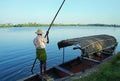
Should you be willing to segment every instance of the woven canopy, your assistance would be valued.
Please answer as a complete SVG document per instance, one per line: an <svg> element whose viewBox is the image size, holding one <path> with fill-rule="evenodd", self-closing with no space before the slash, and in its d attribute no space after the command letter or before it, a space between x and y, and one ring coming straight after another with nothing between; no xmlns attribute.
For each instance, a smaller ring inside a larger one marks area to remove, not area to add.
<svg viewBox="0 0 120 81"><path fill-rule="evenodd" d="M115 37L108 35L93 35L95 36L90 36L77 38L69 39L60 41L59 43L58 41L58 47L59 49L62 48L74 45L79 45L81 48L82 49L86 50L84 51L90 53L95 53L93 52L99 51L113 47L117 44L117 39L116 41Z"/></svg>

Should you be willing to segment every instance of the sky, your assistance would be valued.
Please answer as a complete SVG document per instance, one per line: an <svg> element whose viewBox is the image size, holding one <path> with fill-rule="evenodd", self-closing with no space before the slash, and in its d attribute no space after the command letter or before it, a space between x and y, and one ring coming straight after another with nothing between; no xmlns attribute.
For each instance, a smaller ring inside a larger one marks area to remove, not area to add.
<svg viewBox="0 0 120 81"><path fill-rule="evenodd" d="M54 23L73 24L94 24L98 23L105 24L119 24L120 26L120 0L66 0L56 19ZM47 24L50 24L53 19L53 18L58 10L63 0L0 0L0 24L10 23L15 24L27 23L32 22Z"/></svg>

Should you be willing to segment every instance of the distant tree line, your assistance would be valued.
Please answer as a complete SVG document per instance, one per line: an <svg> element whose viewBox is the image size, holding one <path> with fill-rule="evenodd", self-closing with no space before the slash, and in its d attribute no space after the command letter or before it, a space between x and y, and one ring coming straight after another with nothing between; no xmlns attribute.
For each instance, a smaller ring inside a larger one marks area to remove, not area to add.
<svg viewBox="0 0 120 81"><path fill-rule="evenodd" d="M13 24L8 23L6 24L0 24L0 27L13 27Z"/></svg>
<svg viewBox="0 0 120 81"><path fill-rule="evenodd" d="M9 23L5 24L0 24L0 27L32 27L45 26L49 26L51 24L46 24L34 23L30 23L18 24L14 24ZM53 26L103 26L116 27L120 27L120 25L112 24L53 24Z"/></svg>
<svg viewBox="0 0 120 81"><path fill-rule="evenodd" d="M41 26L42 26L42 24L34 23L26 23L24 24L16 24L12 26L15 27L31 27L36 26L34 27Z"/></svg>
<svg viewBox="0 0 120 81"><path fill-rule="evenodd" d="M116 27L120 27L120 25L112 24L86 24L89 26L107 26Z"/></svg>

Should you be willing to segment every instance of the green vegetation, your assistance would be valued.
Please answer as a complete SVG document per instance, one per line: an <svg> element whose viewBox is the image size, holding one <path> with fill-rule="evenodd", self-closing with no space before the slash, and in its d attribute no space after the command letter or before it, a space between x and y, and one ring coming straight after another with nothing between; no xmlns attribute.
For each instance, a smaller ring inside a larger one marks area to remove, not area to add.
<svg viewBox="0 0 120 81"><path fill-rule="evenodd" d="M46 24L34 23L30 23L18 24L14 24L9 23L5 24L0 24L0 27L32 27L45 26L49 26L51 24ZM116 27L120 27L120 25L112 24L53 24L53 26L103 26Z"/></svg>
<svg viewBox="0 0 120 81"><path fill-rule="evenodd" d="M0 24L0 27L13 27L13 25L9 23L5 24Z"/></svg>
<svg viewBox="0 0 120 81"><path fill-rule="evenodd" d="M72 81L120 81L120 51L119 54L118 52L116 56L114 56L114 58L108 63L106 63L102 65L102 67L95 72L94 72L91 74L82 78L74 80Z"/></svg>
<svg viewBox="0 0 120 81"><path fill-rule="evenodd" d="M9 24L0 24L0 27L31 27L35 26L33 27L41 26L43 25L35 23L31 23L19 24L11 24L7 23Z"/></svg>

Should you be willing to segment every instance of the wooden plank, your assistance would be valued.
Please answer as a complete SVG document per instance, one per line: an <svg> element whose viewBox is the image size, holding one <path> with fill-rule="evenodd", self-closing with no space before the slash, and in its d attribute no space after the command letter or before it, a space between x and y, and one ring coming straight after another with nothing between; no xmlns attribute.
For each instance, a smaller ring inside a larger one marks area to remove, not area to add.
<svg viewBox="0 0 120 81"><path fill-rule="evenodd" d="M53 67L59 70L72 76L73 74L73 73L59 66L57 66Z"/></svg>
<svg viewBox="0 0 120 81"><path fill-rule="evenodd" d="M88 60L93 62L100 63L100 61L93 59L85 57L83 57L83 59Z"/></svg>

